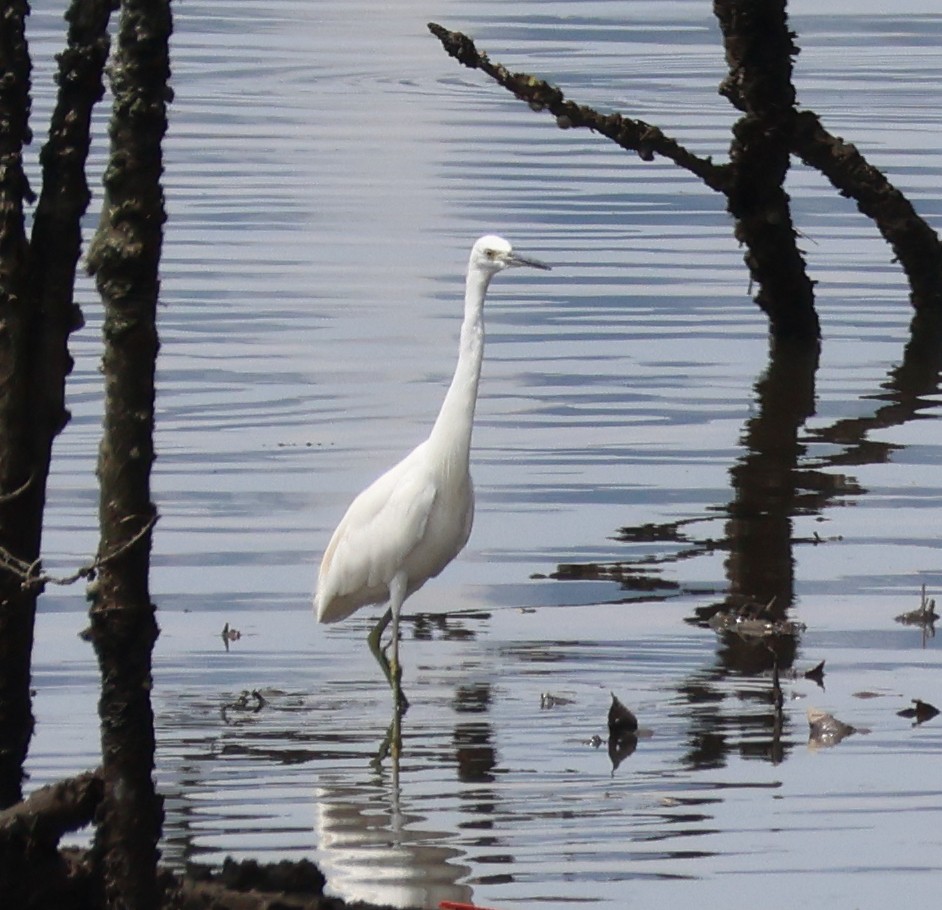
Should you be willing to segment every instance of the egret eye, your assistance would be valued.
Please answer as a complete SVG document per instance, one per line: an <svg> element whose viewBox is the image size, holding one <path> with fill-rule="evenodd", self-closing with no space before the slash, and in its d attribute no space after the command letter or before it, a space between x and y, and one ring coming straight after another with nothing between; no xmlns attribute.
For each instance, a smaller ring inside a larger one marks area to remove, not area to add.
<svg viewBox="0 0 942 910"><path fill-rule="evenodd" d="M486 249L485 253L488 259L494 259L496 255L496 251L493 249Z"/></svg>

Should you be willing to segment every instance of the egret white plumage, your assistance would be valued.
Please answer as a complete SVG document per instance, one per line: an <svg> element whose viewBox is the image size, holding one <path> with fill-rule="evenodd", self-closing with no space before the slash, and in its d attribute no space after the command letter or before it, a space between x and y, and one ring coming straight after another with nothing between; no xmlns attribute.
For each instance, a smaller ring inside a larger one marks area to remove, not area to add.
<svg viewBox="0 0 942 910"><path fill-rule="evenodd" d="M508 241L495 235L485 235L473 244L467 269L463 320L456 370L429 437L363 491L353 501L331 537L320 566L314 606L319 623L340 621L365 605L388 603L388 608L369 635L370 646L392 688L396 707L401 712L408 705L402 693L398 648L400 612L404 601L429 579L438 575L464 547L470 535L474 511L474 493L469 467L472 430L484 349L484 300L490 281L499 271L522 266L549 269L548 264L516 254ZM382 634L391 622L392 659L387 659L381 644Z"/></svg>

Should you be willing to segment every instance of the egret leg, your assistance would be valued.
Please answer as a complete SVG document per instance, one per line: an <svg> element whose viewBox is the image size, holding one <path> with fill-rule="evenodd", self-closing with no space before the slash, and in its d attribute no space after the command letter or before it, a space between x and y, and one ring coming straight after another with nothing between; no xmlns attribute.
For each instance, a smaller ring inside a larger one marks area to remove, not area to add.
<svg viewBox="0 0 942 910"><path fill-rule="evenodd" d="M391 641L392 657L389 662L390 682L393 691L394 707L399 714L405 713L408 707L408 702L402 690L401 683L401 665L399 661L399 623L402 604L405 600L407 580L405 574L400 572L394 578L390 585L390 594L389 609L391 613L392 633Z"/></svg>
<svg viewBox="0 0 942 910"><path fill-rule="evenodd" d="M388 683L392 686L392 678L390 666L381 643L382 636L389 624L392 618L392 611L390 607L383 615L370 632L368 636L368 642L371 652L381 668Z"/></svg>
<svg viewBox="0 0 942 910"><path fill-rule="evenodd" d="M393 692L394 700L396 708L399 713L405 713L409 705L408 701L401 688L401 667L399 663L398 648L399 631L398 626L398 609L394 611L392 596L390 606L373 628L368 637L368 642L371 652L379 665ZM392 621L393 627L391 641L385 648L382 644L382 636ZM391 647L393 652L393 657L391 661L386 657L386 650ZM398 606L401 608L401 599Z"/></svg>

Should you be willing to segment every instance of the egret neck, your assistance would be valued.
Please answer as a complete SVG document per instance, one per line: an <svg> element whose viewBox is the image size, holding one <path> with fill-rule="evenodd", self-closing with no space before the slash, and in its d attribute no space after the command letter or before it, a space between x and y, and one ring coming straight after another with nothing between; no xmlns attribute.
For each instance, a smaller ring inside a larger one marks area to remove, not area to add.
<svg viewBox="0 0 942 910"><path fill-rule="evenodd" d="M447 459L451 468L467 471L469 462L472 427L484 350L484 327L483 308L485 296L492 274L471 266L466 281L464 316L460 336L458 360L454 375L430 435L429 443Z"/></svg>

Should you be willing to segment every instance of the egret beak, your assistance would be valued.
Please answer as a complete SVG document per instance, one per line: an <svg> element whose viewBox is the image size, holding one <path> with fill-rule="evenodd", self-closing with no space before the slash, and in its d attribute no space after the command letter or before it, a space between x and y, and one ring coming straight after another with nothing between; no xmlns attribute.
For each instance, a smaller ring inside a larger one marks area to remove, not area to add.
<svg viewBox="0 0 942 910"><path fill-rule="evenodd" d="M519 255L515 252L512 252L507 255L506 260L508 267L513 267L524 266L531 267L543 270L551 270L551 266L539 260L532 258Z"/></svg>

